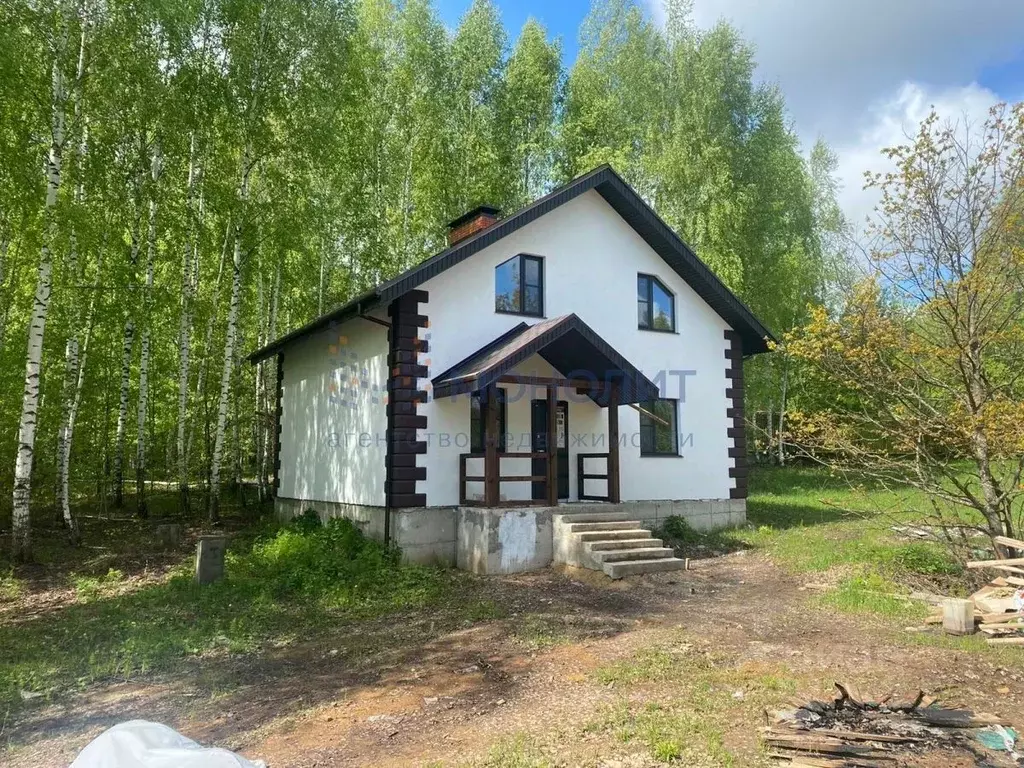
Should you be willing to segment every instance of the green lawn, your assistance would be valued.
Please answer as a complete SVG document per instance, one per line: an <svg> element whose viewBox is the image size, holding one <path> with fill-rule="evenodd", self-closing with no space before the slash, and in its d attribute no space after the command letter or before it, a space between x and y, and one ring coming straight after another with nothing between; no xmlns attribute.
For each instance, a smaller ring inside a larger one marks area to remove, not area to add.
<svg viewBox="0 0 1024 768"><path fill-rule="evenodd" d="M120 528L92 526L93 539L78 551L59 546L56 533L39 551L50 564L14 573L0 568L0 707L15 706L33 694L53 695L100 680L127 679L148 671L170 670L188 660L260 653L348 627L359 637L361 623L399 614L432 611L444 626L495 618L494 603L481 599L477 581L460 572L399 565L397 554L363 538L352 525L338 521L324 528L308 520L283 527L251 522L231 539L227 581L201 589L193 584L190 557L185 550L159 556L146 522L123 521ZM919 588L950 594L967 591L969 575L936 544L898 538L890 528L895 521L913 519L913 510L926 501L911 494L850 487L819 469L789 468L753 472L746 528L701 537L682 525L670 526L670 538L716 551L744 548L761 549L787 570L834 587L815 598L837 609L888 614L905 619L924 612L923 605L890 596ZM539 647L559 641L559 636L542 622L522 623L523 641ZM64 594L56 605L37 608L34 598L48 590L37 577L39 568L47 569L46 585ZM163 557L164 569L151 570L152 559Z"/></svg>
<svg viewBox="0 0 1024 768"><path fill-rule="evenodd" d="M347 521L333 521L324 527L307 519L282 527L264 526L260 533L235 538L228 552L228 580L201 588L194 584L188 556L166 576L141 583L128 581L116 569L99 576L71 574L68 579L75 594L60 608L25 617L13 612L0 624L0 709L36 694L48 695L103 679L128 679L147 671L168 669L185 659L254 652L312 638L341 625L443 604L471 618L481 611L478 602L449 599L463 579L457 572L398 564L398 553L367 539ZM26 596L30 587L9 574L0 585L8 601Z"/></svg>
<svg viewBox="0 0 1024 768"><path fill-rule="evenodd" d="M889 595L921 590L953 595L967 594L980 575L967 572L942 546L934 542L899 536L892 526L919 523L929 502L924 495L910 489L888 490L865 484L853 484L818 467L757 468L751 476L747 527L708 535L697 534L676 520L661 532L677 545L702 547L706 551L725 551L742 548L763 550L779 565L811 582L832 584L833 588L820 596L824 603L845 610L878 613L908 617L924 613L922 606Z"/></svg>

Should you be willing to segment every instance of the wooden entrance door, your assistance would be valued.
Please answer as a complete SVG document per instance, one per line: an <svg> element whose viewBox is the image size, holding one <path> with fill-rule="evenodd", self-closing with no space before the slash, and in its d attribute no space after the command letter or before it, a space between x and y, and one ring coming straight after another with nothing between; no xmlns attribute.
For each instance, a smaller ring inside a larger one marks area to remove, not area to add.
<svg viewBox="0 0 1024 768"><path fill-rule="evenodd" d="M565 400L557 403L557 453L558 499L569 499L569 451L568 404ZM532 401L531 414L532 452L547 452L548 401L544 399L536 399ZM532 487L532 498L537 500L546 498L545 482L533 482ZM546 474L546 459L534 459L532 463L532 474L537 475Z"/></svg>

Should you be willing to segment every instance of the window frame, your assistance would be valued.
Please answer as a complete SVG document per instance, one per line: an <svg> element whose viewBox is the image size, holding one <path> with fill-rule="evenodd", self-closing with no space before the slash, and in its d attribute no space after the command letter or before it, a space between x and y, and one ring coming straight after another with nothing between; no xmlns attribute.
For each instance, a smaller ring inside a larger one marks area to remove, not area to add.
<svg viewBox="0 0 1024 768"><path fill-rule="evenodd" d="M486 451L485 433L486 429L487 411L490 402L483 399L482 393L475 392L470 395L470 421L469 448L471 453L482 453ZM497 401L500 405L498 420L499 435L498 452L504 454L507 450L507 398L503 390L499 388ZM479 423L474 427L474 403L479 403Z"/></svg>
<svg viewBox="0 0 1024 768"><path fill-rule="evenodd" d="M638 308L637 325L639 330L667 333L677 333L675 295L658 277L645 273L638 273L637 278L638 282L637 301ZM655 282L671 300L671 328L658 328L654 326L654 286ZM642 302L647 304L646 316L646 325L641 324L639 316L639 306ZM642 300L639 296L639 280L646 280L646 295Z"/></svg>
<svg viewBox="0 0 1024 768"><path fill-rule="evenodd" d="M648 418L643 412L639 412L640 457L679 457L679 401L675 398L660 398L656 400L639 402L638 406L657 415L655 409L651 406L655 403L664 402L671 403L672 422L670 426L672 433L672 448L668 450L658 450L657 431L660 425L655 421L646 426L643 421ZM652 431L652 439L654 450L645 450L644 429L649 427Z"/></svg>
<svg viewBox="0 0 1024 768"><path fill-rule="evenodd" d="M495 266L495 273L504 266L517 259L519 260L519 303L517 309L508 309L498 306L498 295L497 286L495 282L495 313L543 318L545 307L545 283L544 258L535 254L519 253ZM526 310L526 291L528 287L537 289L539 294L539 310L535 312ZM528 284L526 276L526 264L527 260L536 262L538 266L538 278L537 285Z"/></svg>

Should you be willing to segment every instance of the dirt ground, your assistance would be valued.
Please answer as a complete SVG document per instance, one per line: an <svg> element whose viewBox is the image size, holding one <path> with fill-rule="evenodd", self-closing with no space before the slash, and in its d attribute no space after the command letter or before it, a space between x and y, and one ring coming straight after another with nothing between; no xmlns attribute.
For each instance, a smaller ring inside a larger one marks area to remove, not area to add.
<svg viewBox="0 0 1024 768"><path fill-rule="evenodd" d="M831 696L833 681L845 682L866 696L923 689L945 702L1003 715L1019 728L1024 725L1024 667L1006 657L919 643L887 622L830 612L813 604L813 594L758 553L742 552L698 562L691 571L612 582L593 571L546 572L491 580L486 587L507 616L439 634L429 629L430 616L371 624L358 635L279 649L279 653L198 666L188 675L92 687L64 701L24 711L3 727L10 749L0 762L13 767L66 766L83 746L107 726L137 717L166 723L201 742L227 747L278 768L306 766L530 766L544 763L495 758L494 746L526 738L550 765L638 768L659 764L643 744L594 726L611 708L681 696L673 682L655 679L625 687L606 682L594 672L651 648L687 647L756 680L782 678L778 689L738 690L729 697L736 704L706 713L715 720L732 765L765 765L757 730L765 721L764 711L798 698ZM905 761L905 765L978 765L942 754Z"/></svg>

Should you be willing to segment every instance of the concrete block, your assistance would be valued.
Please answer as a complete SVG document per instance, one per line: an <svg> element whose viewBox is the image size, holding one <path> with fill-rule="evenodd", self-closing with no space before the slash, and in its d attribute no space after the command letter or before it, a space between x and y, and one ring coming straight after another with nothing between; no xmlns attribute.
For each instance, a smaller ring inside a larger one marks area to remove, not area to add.
<svg viewBox="0 0 1024 768"><path fill-rule="evenodd" d="M552 509L539 507L505 508L460 508L458 512L458 530L456 560L459 566L480 574L493 574L514 573L541 569L551 564L554 554Z"/></svg>
<svg viewBox="0 0 1024 768"><path fill-rule="evenodd" d="M223 579L225 571L225 559L227 543L226 537L222 535L201 536L197 545L197 551L195 567L195 578L197 583L201 585L209 584Z"/></svg>

